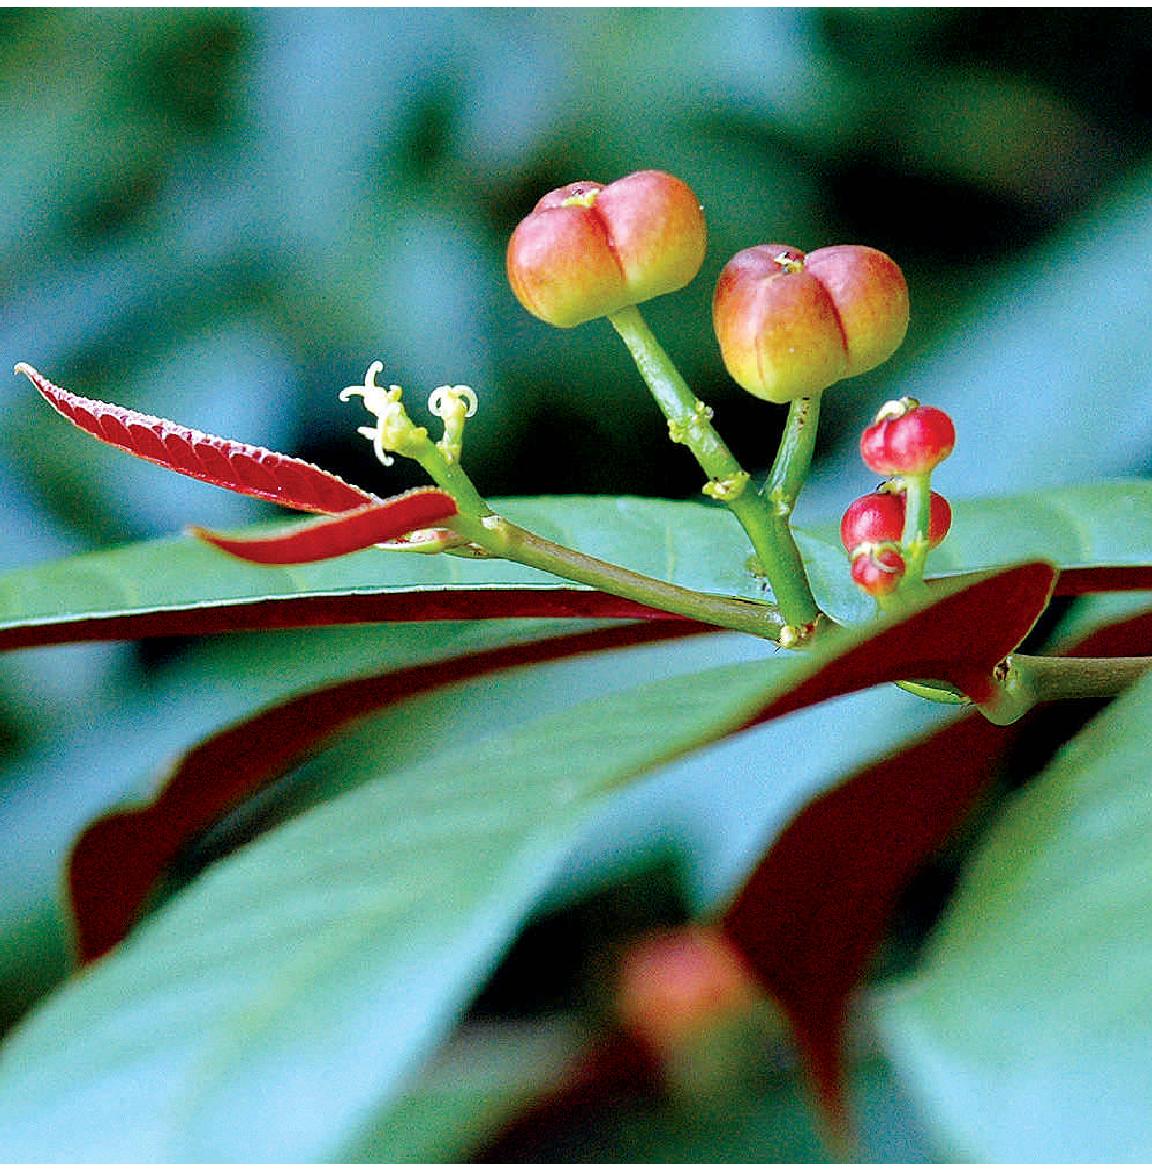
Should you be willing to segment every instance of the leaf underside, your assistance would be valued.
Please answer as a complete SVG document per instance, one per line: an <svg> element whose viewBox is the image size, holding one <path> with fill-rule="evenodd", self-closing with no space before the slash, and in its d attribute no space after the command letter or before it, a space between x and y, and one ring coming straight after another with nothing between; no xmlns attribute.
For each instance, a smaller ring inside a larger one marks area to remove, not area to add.
<svg viewBox="0 0 1152 1170"><path fill-rule="evenodd" d="M26 375L47 402L74 425L100 441L190 478L297 510L334 515L380 501L375 496L310 463L264 448L213 435L155 416L78 395L59 387L23 362L16 369Z"/></svg>
<svg viewBox="0 0 1152 1170"><path fill-rule="evenodd" d="M635 645L706 632L711 628L685 620L558 637L330 685L267 709L203 742L178 763L154 801L141 808L113 812L97 821L80 836L71 855L69 883L80 957L91 960L126 935L154 882L190 837L206 828L246 796L280 776L293 763L351 720L413 695L496 670L624 645ZM985 696L992 669L1023 637L1046 602L1053 572L1048 565L1028 565L976 581L919 613L909 615L809 670L755 716L761 723L834 696L905 677L946 678L978 700ZM983 611L992 595L1000 599L999 624L977 643L968 636L972 615Z"/></svg>
<svg viewBox="0 0 1152 1170"><path fill-rule="evenodd" d="M0 1125L8 1158L100 1152L105 1160L294 1160L328 1158L427 1052L540 896L603 795L682 755L769 717L852 690L916 673L929 664L960 665L943 676L979 692L983 669L1027 630L1048 599L1051 566L1030 564L954 585L922 610L891 617L865 630L836 633L807 657L751 662L661 680L562 710L511 731L437 753L393 772L381 744L378 769L354 789L303 814L219 862L149 919L131 939L43 1004L13 1034L0 1061ZM969 636L976 617L999 612L1002 597L1008 615L983 646ZM168 1021L162 1029L143 1027L145 999Z"/></svg>
<svg viewBox="0 0 1152 1170"><path fill-rule="evenodd" d="M1152 817L1147 730L1152 713L1152 679L1145 676L1066 742L1042 772L1010 798L972 856L918 969L879 996L877 1020L882 1040L953 1160L1058 1164L1146 1162L1152 1138L1149 1107L1152 1066L1147 1004L1152 919L1148 894L1152 878L1147 845ZM1152 613L1091 635L1070 653L1142 654L1152 651Z"/></svg>

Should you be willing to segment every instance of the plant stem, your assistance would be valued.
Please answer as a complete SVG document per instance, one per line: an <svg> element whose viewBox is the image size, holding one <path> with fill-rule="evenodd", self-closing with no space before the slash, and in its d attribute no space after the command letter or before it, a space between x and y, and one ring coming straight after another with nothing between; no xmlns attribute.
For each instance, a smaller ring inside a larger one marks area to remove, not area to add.
<svg viewBox="0 0 1152 1170"><path fill-rule="evenodd" d="M802 563L784 518L783 529L766 501L756 493L746 490L750 478L710 422L711 411L695 396L650 330L635 305L610 315L609 320L627 346L641 374L668 421L670 436L690 449L710 481L704 492L726 504L741 523L753 546L761 570L767 578L786 623L800 629L814 623L819 615Z"/></svg>
<svg viewBox="0 0 1152 1170"><path fill-rule="evenodd" d="M530 567L657 609L762 638L779 639L781 624L777 609L754 601L702 593L627 569L545 539L495 514L460 465L446 457L443 451L421 429L406 441L403 453L417 460L434 481L455 499L461 510L448 524L460 535L489 554Z"/></svg>
<svg viewBox="0 0 1152 1170"><path fill-rule="evenodd" d="M1041 656L1017 654L1010 659L1010 667L1016 671L1024 688L1032 695L1035 702L1069 699L1112 697L1139 679L1152 665L1151 657L1126 657L1096 658Z"/></svg>
<svg viewBox="0 0 1152 1170"><path fill-rule="evenodd" d="M492 515L492 510L477 490L471 479L457 461L448 458L442 448L432 441L423 428L418 428L406 439L402 448L397 448L398 452L417 461L438 486L454 497L461 513L479 518Z"/></svg>
<svg viewBox="0 0 1152 1170"><path fill-rule="evenodd" d="M819 393L809 397L799 397L791 401L780 447L763 491L771 502L775 511L790 517L809 471L817 434L822 397Z"/></svg>
<svg viewBox="0 0 1152 1170"><path fill-rule="evenodd" d="M790 402L785 426L778 451L762 493L769 503L773 525L774 541L780 557L787 567L786 580L800 582L804 590L803 604L816 608L800 553L791 528L791 518L799 494L807 478L815 446L820 413L821 397L819 393L809 397L800 397Z"/></svg>
<svg viewBox="0 0 1152 1170"><path fill-rule="evenodd" d="M925 560L929 549L929 535L931 495L930 486L931 474L904 475L906 508L902 542L904 549L906 568L904 583L913 590L922 586Z"/></svg>
<svg viewBox="0 0 1152 1170"><path fill-rule="evenodd" d="M1005 725L1015 722L1038 703L1048 701L1114 697L1139 679L1152 668L1152 657L1087 658L1015 654L1006 660L1004 674L992 699L980 705L986 716L994 723Z"/></svg>
<svg viewBox="0 0 1152 1170"><path fill-rule="evenodd" d="M658 579L649 577L552 542L489 512L483 519L462 513L447 523L459 534L491 554L664 611L678 614L709 624L774 640L779 638L781 627L780 615L775 608L755 601L696 592Z"/></svg>

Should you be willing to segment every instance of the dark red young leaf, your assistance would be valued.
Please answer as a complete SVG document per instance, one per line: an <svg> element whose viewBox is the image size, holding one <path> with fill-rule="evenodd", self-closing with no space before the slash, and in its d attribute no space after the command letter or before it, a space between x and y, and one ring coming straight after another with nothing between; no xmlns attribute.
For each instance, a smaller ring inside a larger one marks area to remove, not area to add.
<svg viewBox="0 0 1152 1170"><path fill-rule="evenodd" d="M377 497L312 464L263 448L194 430L161 418L77 395L55 385L25 362L14 369L28 377L40 393L61 415L95 438L180 474L242 494L274 502L288 508L324 514L337 514L379 502Z"/></svg>
<svg viewBox="0 0 1152 1170"><path fill-rule="evenodd" d="M789 1016L816 1095L833 1130L843 1137L850 1127L844 1091L843 1045L850 1001L886 931L892 911L911 877L953 835L985 788L1005 750L1046 712L1039 710L1010 728L992 726L975 713L868 767L808 804L776 839L724 917L724 926L768 991L775 996ZM1152 653L1152 611L1112 624L1061 650L1068 655L1117 656Z"/></svg>
<svg viewBox="0 0 1152 1170"><path fill-rule="evenodd" d="M1054 593L1058 596L1079 596L1096 593L1124 592L1152 590L1152 566L1100 566L1064 569L1060 573Z"/></svg>
<svg viewBox="0 0 1152 1170"><path fill-rule="evenodd" d="M421 693L505 669L605 650L715 632L711 627L680 620L642 623L568 635L499 648L333 684L269 707L205 740L177 762L151 803L110 813L93 822L75 842L68 867L68 883L80 958L86 962L98 957L126 935L155 882L185 844L250 795L272 782L335 732L356 719Z"/></svg>
<svg viewBox="0 0 1152 1170"><path fill-rule="evenodd" d="M894 756L862 771L809 803L776 840L724 917L724 926L768 992L776 998L788 1016L809 1077L834 1136L845 1139L850 1127L844 1091L843 1042L850 998L880 942L896 902L913 874L950 836L988 782L996 762L1015 734L1015 728L995 727L975 712Z"/></svg>
<svg viewBox="0 0 1152 1170"><path fill-rule="evenodd" d="M1031 562L975 577L969 583L834 658L798 683L760 713L755 722L767 721L831 697L898 680L934 680L950 682L976 703L986 702L993 694L993 670L1024 638L1048 604L1057 571L1047 562Z"/></svg>
<svg viewBox="0 0 1152 1170"><path fill-rule="evenodd" d="M690 620L612 595L580 587L558 586L494 588L442 587L248 600L159 610L124 615L110 614L15 623L0 630L0 651L77 642L136 640L155 637L196 636L253 631L395 622L545 618L568 619L627 619L681 621L691 624Z"/></svg>
<svg viewBox="0 0 1152 1170"><path fill-rule="evenodd" d="M418 488L384 501L303 525L265 537L231 538L194 526L187 529L191 534L238 558L254 563L276 565L308 563L345 555L444 521L457 513L455 499L436 488Z"/></svg>

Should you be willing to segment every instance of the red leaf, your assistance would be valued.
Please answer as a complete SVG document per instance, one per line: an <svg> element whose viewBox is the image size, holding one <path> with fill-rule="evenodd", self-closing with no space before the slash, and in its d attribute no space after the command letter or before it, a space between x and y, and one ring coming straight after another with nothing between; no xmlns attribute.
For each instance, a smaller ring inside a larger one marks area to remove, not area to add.
<svg viewBox="0 0 1152 1170"><path fill-rule="evenodd" d="M1058 596L1076 596L1097 593L1140 591L1152 589L1152 566L1101 566L1061 569L1054 593Z"/></svg>
<svg viewBox="0 0 1152 1170"><path fill-rule="evenodd" d="M985 702L993 693L992 671L1021 642L1046 607L1057 571L1046 562L1031 562L977 577L924 609L900 619L886 630L867 638L814 671L761 712L756 722L770 720L828 698L903 679L949 681L977 703Z"/></svg>
<svg viewBox="0 0 1152 1170"><path fill-rule="evenodd" d="M76 841L69 861L68 882L79 953L84 962L97 958L126 935L157 878L185 844L245 798L277 778L337 730L360 717L424 692L510 668L624 646L638 645L716 631L695 623L677 621L633 624L509 646L330 685L268 708L210 737L179 760L154 799L142 807L116 811L93 822Z"/></svg>
<svg viewBox="0 0 1152 1170"><path fill-rule="evenodd" d="M723 925L763 984L787 1012L814 1088L835 1136L845 1139L849 1126L843 1087L843 1040L850 999L884 933L893 908L909 879L954 831L988 781L992 767L1015 734L1015 728L996 727L975 713L856 775L809 803L778 837L725 916Z"/></svg>
<svg viewBox="0 0 1152 1170"><path fill-rule="evenodd" d="M950 839L984 789L1002 753L1044 712L1039 712L1008 728L995 727L974 714L861 771L807 805L774 842L723 919L729 936L741 949L767 990L776 997L790 1018L818 1099L835 1133L844 1138L849 1127L844 1091L843 1041L850 1000L886 930L891 913L912 875ZM1070 655L1126 655L1152 652L1152 611L1100 629L1062 651Z"/></svg>
<svg viewBox="0 0 1152 1170"><path fill-rule="evenodd" d="M193 636L250 631L379 623L520 618L669 620L694 624L690 620L591 589L551 585L536 587L462 588L446 587L257 599L124 614L100 614L16 623L0 629L0 651L68 643L133 640L156 637Z"/></svg>
<svg viewBox="0 0 1152 1170"><path fill-rule="evenodd" d="M77 395L55 385L26 363L18 364L15 372L25 374L45 399L64 417L97 439L180 474L242 494L274 502L288 508L326 514L337 514L379 502L377 497L312 464L273 451L191 429L164 419Z"/></svg>
<svg viewBox="0 0 1152 1170"><path fill-rule="evenodd" d="M384 541L393 540L414 530L436 524L456 514L456 503L450 495L434 488L419 488L387 500L264 537L240 539L229 538L198 527L188 528L191 534L243 560L261 564L300 564L333 558L367 548Z"/></svg>

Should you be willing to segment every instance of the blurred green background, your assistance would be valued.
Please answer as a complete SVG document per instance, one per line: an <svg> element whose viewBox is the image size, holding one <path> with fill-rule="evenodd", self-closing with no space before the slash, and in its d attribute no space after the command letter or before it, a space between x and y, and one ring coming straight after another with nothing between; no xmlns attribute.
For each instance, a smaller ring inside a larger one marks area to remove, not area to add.
<svg viewBox="0 0 1152 1170"><path fill-rule="evenodd" d="M1152 457L1152 170L1152 16L1142 9L4 10L0 22L0 367L26 360L69 389L310 458L382 493L418 482L410 467L379 468L355 428L365 419L335 396L376 358L418 405L436 384L468 382L481 396L465 459L487 494L593 492L696 497L700 472L676 447L606 321L557 332L525 314L505 284L502 253L511 230L544 191L579 178L608 182L638 168L661 167L687 180L704 203L712 240L703 274L684 292L652 303L646 315L747 466L766 466L784 412L744 396L725 376L709 326L711 283L733 251L769 240L809 249L837 242L869 243L894 255L910 281L914 317L906 345L886 367L834 390L802 520L827 520L872 483L852 454L857 431L885 397L908 392L952 410L962 441L938 482L952 498L1150 470ZM0 734L12 757L0 779L10 833L35 860L16 872L42 897L68 831L154 765L156 727L178 725L252 648L250 640L190 667L176 685L152 682L180 646L73 648L8 656L0 666ZM180 529L185 523L236 526L273 510L138 463L80 437L14 378L0 402L0 569ZM86 745L69 755L59 744L86 734Z"/></svg>

